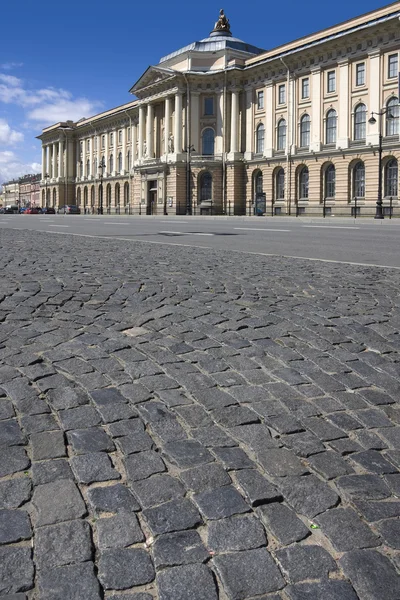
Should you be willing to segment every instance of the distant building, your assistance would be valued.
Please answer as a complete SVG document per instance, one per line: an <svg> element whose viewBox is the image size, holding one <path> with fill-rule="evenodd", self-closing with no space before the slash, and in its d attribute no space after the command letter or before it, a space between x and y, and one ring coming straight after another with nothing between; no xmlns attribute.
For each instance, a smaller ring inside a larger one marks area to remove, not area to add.
<svg viewBox="0 0 400 600"><path fill-rule="evenodd" d="M11 180L2 184L4 201L4 206L10 206L19 204L19 184L18 180Z"/></svg>
<svg viewBox="0 0 400 600"><path fill-rule="evenodd" d="M382 179L383 211L388 212L390 203L398 207L399 114L398 84L400 33L400 1L266 52L232 36L229 22L223 12L208 37L171 53L149 68L130 89L136 100L77 122L68 121L45 128L39 138L42 142L41 204L50 203L56 207L72 202L92 211L158 214L207 213L249 215L257 213L276 214L334 214L374 213L378 190L379 145L382 140ZM255 21L254 27L264 25Z"/></svg>
<svg viewBox="0 0 400 600"><path fill-rule="evenodd" d="M16 179L2 183L3 191L4 206L16 205L20 207L36 205L40 205L40 186L42 175L40 174L28 174Z"/></svg>

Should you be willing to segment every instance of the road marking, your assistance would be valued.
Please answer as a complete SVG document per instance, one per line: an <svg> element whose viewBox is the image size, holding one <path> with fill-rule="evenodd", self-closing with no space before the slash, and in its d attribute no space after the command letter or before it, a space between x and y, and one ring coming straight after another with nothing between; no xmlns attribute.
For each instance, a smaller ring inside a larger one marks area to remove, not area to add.
<svg viewBox="0 0 400 600"><path fill-rule="evenodd" d="M108 225L129 225L129 223L127 222L103 222L103 224Z"/></svg>
<svg viewBox="0 0 400 600"><path fill-rule="evenodd" d="M236 227L235 230L257 231L283 232L290 232L291 230L284 229L266 228L252 228L240 227Z"/></svg>
<svg viewBox="0 0 400 600"><path fill-rule="evenodd" d="M186 235L190 235L205 236L212 236L215 234L211 233L192 233L188 232L190 233L186 233Z"/></svg>
<svg viewBox="0 0 400 600"><path fill-rule="evenodd" d="M56 224L58 225L51 225L50 223L49 227L58 227L67 228L71 227L67 225L62 225Z"/></svg>
<svg viewBox="0 0 400 600"><path fill-rule="evenodd" d="M186 234L182 232L172 231L159 231L158 234L163 234L180 235L186 235Z"/></svg>
<svg viewBox="0 0 400 600"><path fill-rule="evenodd" d="M339 229L360 229L360 227L352 226L339 226L319 225L304 225L301 227L306 228L320 228Z"/></svg>

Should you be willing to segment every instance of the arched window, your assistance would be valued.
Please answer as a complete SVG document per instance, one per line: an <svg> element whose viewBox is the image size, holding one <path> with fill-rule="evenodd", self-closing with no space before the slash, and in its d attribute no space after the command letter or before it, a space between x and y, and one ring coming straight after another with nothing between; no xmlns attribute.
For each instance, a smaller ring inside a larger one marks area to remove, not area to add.
<svg viewBox="0 0 400 600"><path fill-rule="evenodd" d="M336 143L337 137L337 115L336 110L332 109L327 112L326 118L326 144Z"/></svg>
<svg viewBox="0 0 400 600"><path fill-rule="evenodd" d="M127 162L127 168L129 172L131 169L131 154L130 149L127 154L126 160Z"/></svg>
<svg viewBox="0 0 400 600"><path fill-rule="evenodd" d="M354 166L353 173L353 196L359 198L365 198L365 168L364 163L360 161Z"/></svg>
<svg viewBox="0 0 400 600"><path fill-rule="evenodd" d="M392 159L387 162L385 168L385 172L384 183L385 181L384 190L384 195L387 197L398 197L398 163L396 159Z"/></svg>
<svg viewBox="0 0 400 600"><path fill-rule="evenodd" d="M212 199L212 176L210 172L203 172L200 177L200 202L210 200Z"/></svg>
<svg viewBox="0 0 400 600"><path fill-rule="evenodd" d="M334 165L330 164L327 168L325 172L325 198L334 198L335 196L336 171Z"/></svg>
<svg viewBox="0 0 400 600"><path fill-rule="evenodd" d="M259 154L263 154L264 150L265 129L264 125L260 124L257 128L256 133L256 153Z"/></svg>
<svg viewBox="0 0 400 600"><path fill-rule="evenodd" d="M308 147L310 144L310 118L308 114L306 114L301 118L300 125L300 146L303 147Z"/></svg>
<svg viewBox="0 0 400 600"><path fill-rule="evenodd" d="M118 172L121 173L122 173L122 153L119 153L118 158Z"/></svg>
<svg viewBox="0 0 400 600"><path fill-rule="evenodd" d="M94 177L96 177L98 170L98 161L96 157L93 161L93 173Z"/></svg>
<svg viewBox="0 0 400 600"><path fill-rule="evenodd" d="M299 175L299 199L308 199L309 195L309 171L307 167L303 167Z"/></svg>
<svg viewBox="0 0 400 600"><path fill-rule="evenodd" d="M80 206L81 204L81 188L78 188L77 193L77 205Z"/></svg>
<svg viewBox="0 0 400 600"><path fill-rule="evenodd" d="M111 206L111 185L109 184L107 185L106 194L106 203L107 211L110 212Z"/></svg>
<svg viewBox="0 0 400 600"><path fill-rule="evenodd" d="M90 169L90 160L88 159L86 163L86 173L87 177L90 177L91 174Z"/></svg>
<svg viewBox="0 0 400 600"><path fill-rule="evenodd" d="M285 198L285 173L283 168L280 168L276 174L276 200L281 200Z"/></svg>
<svg viewBox="0 0 400 600"><path fill-rule="evenodd" d="M287 130L286 123L285 119L280 119L278 123L277 130L277 150L285 150L286 146L286 132Z"/></svg>
<svg viewBox="0 0 400 600"><path fill-rule="evenodd" d="M115 204L117 208L120 204L120 185L118 182L115 187Z"/></svg>
<svg viewBox="0 0 400 600"><path fill-rule="evenodd" d="M109 158L109 172L111 175L114 169L114 158L112 153Z"/></svg>
<svg viewBox="0 0 400 600"><path fill-rule="evenodd" d="M255 195L256 197L263 193L263 176L261 171L257 171L254 176L254 189Z"/></svg>
<svg viewBox="0 0 400 600"><path fill-rule="evenodd" d="M207 128L203 131L202 138L202 154L205 155L210 155L210 156L214 155L215 141L215 133L213 129L211 128Z"/></svg>
<svg viewBox="0 0 400 600"><path fill-rule="evenodd" d="M124 188L124 205L125 207L129 205L129 183L125 183Z"/></svg>
<svg viewBox="0 0 400 600"><path fill-rule="evenodd" d="M364 104L360 104L355 108L354 115L354 140L364 140L366 136L366 107Z"/></svg>
<svg viewBox="0 0 400 600"><path fill-rule="evenodd" d="M399 131L399 101L397 97L392 97L387 103L386 108L387 106L386 121L386 136L398 135Z"/></svg>
<svg viewBox="0 0 400 600"><path fill-rule="evenodd" d="M55 188L53 191L53 199L52 204L55 209L57 202L57 192Z"/></svg>
<svg viewBox="0 0 400 600"><path fill-rule="evenodd" d="M88 189L86 186L84 189L84 208L86 208L88 203Z"/></svg>
<svg viewBox="0 0 400 600"><path fill-rule="evenodd" d="M92 186L91 191L91 207L94 207L95 205L95 188L96 187Z"/></svg>
<svg viewBox="0 0 400 600"><path fill-rule="evenodd" d="M82 159L79 163L79 177L83 178L83 162Z"/></svg>

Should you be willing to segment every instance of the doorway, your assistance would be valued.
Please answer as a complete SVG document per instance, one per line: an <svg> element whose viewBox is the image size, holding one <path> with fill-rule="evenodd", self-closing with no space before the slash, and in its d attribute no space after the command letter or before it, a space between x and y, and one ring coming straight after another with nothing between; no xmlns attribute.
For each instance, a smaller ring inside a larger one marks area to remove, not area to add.
<svg viewBox="0 0 400 600"><path fill-rule="evenodd" d="M147 207L146 214L148 215L152 215L156 213L157 201L157 180L152 180L148 182Z"/></svg>

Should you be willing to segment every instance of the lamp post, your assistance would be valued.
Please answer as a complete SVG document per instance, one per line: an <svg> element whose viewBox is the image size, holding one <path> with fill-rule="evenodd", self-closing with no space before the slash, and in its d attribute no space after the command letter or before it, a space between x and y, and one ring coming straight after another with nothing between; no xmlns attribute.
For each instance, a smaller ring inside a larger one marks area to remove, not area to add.
<svg viewBox="0 0 400 600"><path fill-rule="evenodd" d="M387 119L393 119L394 117L390 111L389 113L389 107L386 107L376 112L372 112L368 122L372 125L376 124L376 119L374 115L378 116L379 137L378 150L378 195L376 204L376 208L375 219L384 219L383 209L382 192L382 143L383 139L382 128L382 117L387 113Z"/></svg>
<svg viewBox="0 0 400 600"><path fill-rule="evenodd" d="M100 187L99 210L99 214L103 215L103 172L106 167L105 161L103 156L98 166L99 169Z"/></svg>
<svg viewBox="0 0 400 600"><path fill-rule="evenodd" d="M186 210L186 215L192 215L191 194L191 153L196 151L193 145L190 145L183 151L187 153L187 166L186 171L187 183L187 187Z"/></svg>

